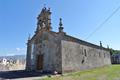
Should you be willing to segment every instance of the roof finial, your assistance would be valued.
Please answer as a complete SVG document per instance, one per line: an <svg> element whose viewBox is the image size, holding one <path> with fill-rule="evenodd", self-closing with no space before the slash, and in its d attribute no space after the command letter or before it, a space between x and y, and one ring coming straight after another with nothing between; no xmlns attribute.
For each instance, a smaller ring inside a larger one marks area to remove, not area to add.
<svg viewBox="0 0 120 80"><path fill-rule="evenodd" d="M48 11L50 11L50 7L49 6Z"/></svg>
<svg viewBox="0 0 120 80"><path fill-rule="evenodd" d="M62 23L62 18L60 18L60 22L59 25L61 28L63 24Z"/></svg>
<svg viewBox="0 0 120 80"><path fill-rule="evenodd" d="M46 10L46 4L43 5L43 10Z"/></svg>
<svg viewBox="0 0 120 80"><path fill-rule="evenodd" d="M59 32L63 32L64 27L63 29L62 25L63 26L62 22L62 18L60 18L59 27Z"/></svg>
<svg viewBox="0 0 120 80"><path fill-rule="evenodd" d="M100 47L102 47L102 42L100 40Z"/></svg>

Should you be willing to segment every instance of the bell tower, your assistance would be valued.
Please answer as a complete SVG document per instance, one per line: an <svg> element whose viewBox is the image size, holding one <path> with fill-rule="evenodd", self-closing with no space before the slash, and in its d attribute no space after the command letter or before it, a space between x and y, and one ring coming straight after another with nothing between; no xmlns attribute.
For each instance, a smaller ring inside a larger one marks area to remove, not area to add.
<svg viewBox="0 0 120 80"><path fill-rule="evenodd" d="M44 7L41 12L38 16L37 18L38 22L37 23L37 27L36 32L37 32L42 29L50 31L52 29L51 24L51 13L50 8L46 9L48 8Z"/></svg>

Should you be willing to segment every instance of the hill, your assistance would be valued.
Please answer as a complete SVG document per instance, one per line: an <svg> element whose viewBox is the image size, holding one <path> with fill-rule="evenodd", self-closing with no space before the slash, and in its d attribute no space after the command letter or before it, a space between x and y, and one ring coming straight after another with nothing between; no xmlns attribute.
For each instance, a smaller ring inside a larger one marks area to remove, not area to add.
<svg viewBox="0 0 120 80"><path fill-rule="evenodd" d="M15 55L13 56L0 56L0 60L4 58L6 58L8 60L13 59L11 60L16 60L25 61L26 60L26 56L24 55Z"/></svg>

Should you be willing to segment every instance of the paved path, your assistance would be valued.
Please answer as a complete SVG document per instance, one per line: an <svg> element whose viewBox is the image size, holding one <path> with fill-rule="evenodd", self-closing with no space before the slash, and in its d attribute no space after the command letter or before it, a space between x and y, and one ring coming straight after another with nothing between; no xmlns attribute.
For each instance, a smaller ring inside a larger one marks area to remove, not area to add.
<svg viewBox="0 0 120 80"><path fill-rule="evenodd" d="M50 73L47 73L43 72L45 73L41 72L31 71L20 70L18 71L10 71L4 72L0 72L0 80L26 80L39 79L42 77L44 77L48 75L50 75Z"/></svg>

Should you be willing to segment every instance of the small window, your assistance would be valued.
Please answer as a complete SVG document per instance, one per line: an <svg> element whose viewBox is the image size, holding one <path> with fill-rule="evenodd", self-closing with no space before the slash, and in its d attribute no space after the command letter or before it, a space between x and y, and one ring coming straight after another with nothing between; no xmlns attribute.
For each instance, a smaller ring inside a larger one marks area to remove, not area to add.
<svg viewBox="0 0 120 80"><path fill-rule="evenodd" d="M104 54L104 59L106 56L104 52Z"/></svg>
<svg viewBox="0 0 120 80"><path fill-rule="evenodd" d="M87 56L87 52L85 48L84 51L85 56Z"/></svg>
<svg viewBox="0 0 120 80"><path fill-rule="evenodd" d="M83 64L85 61L84 56L81 63Z"/></svg>

